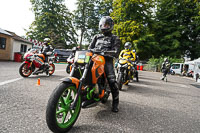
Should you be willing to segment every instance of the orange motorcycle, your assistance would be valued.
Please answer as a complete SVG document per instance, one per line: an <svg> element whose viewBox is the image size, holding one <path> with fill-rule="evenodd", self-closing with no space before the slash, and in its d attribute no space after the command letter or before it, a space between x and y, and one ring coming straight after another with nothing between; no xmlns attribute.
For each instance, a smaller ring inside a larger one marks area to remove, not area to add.
<svg viewBox="0 0 200 133"><path fill-rule="evenodd" d="M105 103L110 95L110 90L106 76L104 70L105 60L104 55L109 54L115 54L115 51L111 51L103 52L92 50L88 50L84 51L76 51L75 57L74 64L70 73L70 77L64 78L60 84L56 88L51 95L47 105L46 112L46 121L48 126L51 131L55 132L64 133L70 130L75 123L77 119L82 108L91 107L90 105L83 107L83 103L88 100L94 100L96 103L99 102Z"/></svg>

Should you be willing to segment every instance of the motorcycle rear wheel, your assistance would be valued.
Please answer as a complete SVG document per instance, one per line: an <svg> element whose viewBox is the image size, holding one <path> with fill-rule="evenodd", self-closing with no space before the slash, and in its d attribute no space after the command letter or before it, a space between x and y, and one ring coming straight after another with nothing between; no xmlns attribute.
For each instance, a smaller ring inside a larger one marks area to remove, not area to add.
<svg viewBox="0 0 200 133"><path fill-rule="evenodd" d="M19 72L22 77L29 77L32 73L32 69L30 68L28 68L28 64L27 63L23 63L20 65Z"/></svg>
<svg viewBox="0 0 200 133"><path fill-rule="evenodd" d="M81 107L81 96L78 97L78 101L74 110L71 109L71 105L73 102L75 98L77 91L77 90L74 84L70 84L68 83L62 82L53 92L51 95L47 105L46 112L46 121L49 128L52 132L55 132L64 133L68 131L72 128L76 121L80 113Z"/></svg>

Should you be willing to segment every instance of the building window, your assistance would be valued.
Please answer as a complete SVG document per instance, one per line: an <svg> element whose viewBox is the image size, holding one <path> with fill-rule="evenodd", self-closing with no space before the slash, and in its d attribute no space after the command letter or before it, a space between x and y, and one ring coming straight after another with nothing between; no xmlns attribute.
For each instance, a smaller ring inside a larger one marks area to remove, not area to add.
<svg viewBox="0 0 200 133"><path fill-rule="evenodd" d="M0 49L6 49L6 38L0 37Z"/></svg>
<svg viewBox="0 0 200 133"><path fill-rule="evenodd" d="M27 50L27 45L21 44L21 47L20 52L26 52Z"/></svg>

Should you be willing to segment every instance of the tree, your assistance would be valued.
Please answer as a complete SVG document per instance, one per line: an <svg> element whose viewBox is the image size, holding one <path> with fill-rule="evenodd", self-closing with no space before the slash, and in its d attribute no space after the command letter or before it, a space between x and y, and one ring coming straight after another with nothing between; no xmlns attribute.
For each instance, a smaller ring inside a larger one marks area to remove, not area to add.
<svg viewBox="0 0 200 133"><path fill-rule="evenodd" d="M102 16L108 16L110 13L108 9L112 9L112 0L78 0L76 4L77 4L77 10L74 11L74 17L75 15L74 21L76 28L76 29L80 31L80 40L79 45L82 47L83 42L86 42L87 45L91 40L94 35L100 32L99 31L98 25L99 27L99 21Z"/></svg>
<svg viewBox="0 0 200 133"><path fill-rule="evenodd" d="M73 15L69 12L65 5L64 6L63 0L30 0L32 5L32 9L35 15L35 20L31 25L29 29L29 31L27 31L27 35L29 38L36 39L42 42L44 38L50 38L52 42L55 46L59 45L63 47L72 47L73 44L77 44L76 33L74 28L72 24L72 19Z"/></svg>
<svg viewBox="0 0 200 133"><path fill-rule="evenodd" d="M156 41L158 42L161 49L160 52L161 53L165 55L173 57L177 57L179 58L184 55L185 51L187 50L191 51L192 55L191 54L192 58L197 58L195 57L199 56L195 51L200 48L198 40L199 36L200 28L199 21L196 16L198 16L199 11L198 2L195 3L193 0L159 0L156 15L156 23L154 27L154 32L156 32Z"/></svg>
<svg viewBox="0 0 200 133"><path fill-rule="evenodd" d="M113 17L115 24L113 33L119 36L122 41L122 45L121 48L123 48L123 45L128 41L133 43L136 50L140 57L140 59L144 59L150 57L151 57L149 52L148 51L152 50L152 47L157 48L157 44L154 40L154 34L150 32L150 28L152 27L152 16L153 12L152 8L153 8L154 1L150 0L149 1L141 0L115 0L113 3L113 12L111 13L112 19Z"/></svg>

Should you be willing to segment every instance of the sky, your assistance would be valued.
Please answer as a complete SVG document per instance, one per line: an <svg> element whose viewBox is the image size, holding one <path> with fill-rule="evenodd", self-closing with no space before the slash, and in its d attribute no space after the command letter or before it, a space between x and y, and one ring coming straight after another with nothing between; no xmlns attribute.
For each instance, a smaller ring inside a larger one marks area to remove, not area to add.
<svg viewBox="0 0 200 133"><path fill-rule="evenodd" d="M13 32L20 36L25 36L25 32L24 29L28 29L31 24L34 20L34 14L31 10L31 5L30 0L0 0L0 28L6 30ZM65 0L65 3L68 9L71 11L75 10L76 8L75 4L76 0Z"/></svg>

